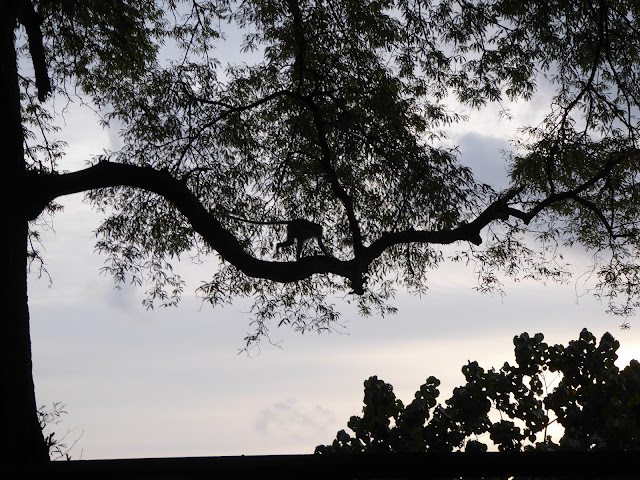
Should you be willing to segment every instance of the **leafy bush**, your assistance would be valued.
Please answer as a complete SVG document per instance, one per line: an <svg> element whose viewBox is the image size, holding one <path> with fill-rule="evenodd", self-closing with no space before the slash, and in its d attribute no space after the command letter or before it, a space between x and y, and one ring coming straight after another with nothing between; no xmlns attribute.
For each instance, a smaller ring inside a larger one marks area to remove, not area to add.
<svg viewBox="0 0 640 480"><path fill-rule="evenodd" d="M606 332L597 345L593 334L584 328L578 338L567 345L547 346L541 333L531 336L526 332L514 338L516 366L506 363L498 370L485 370L474 360L461 368L467 383L454 389L452 396L442 404L437 403L440 381L432 375L417 391L413 400L407 405L395 397L392 386L373 376L364 382L364 405L362 417L352 416L347 425L354 436L343 430L339 431L333 444L315 447L318 454L366 452L487 451L489 444L482 442L487 436L500 451L545 450L571 449L576 450L606 449L615 450L640 450L640 363L634 359L622 371L615 366L619 342ZM557 444L548 436L548 427L556 421L565 431ZM551 386L547 382L549 373L556 373Z"/></svg>

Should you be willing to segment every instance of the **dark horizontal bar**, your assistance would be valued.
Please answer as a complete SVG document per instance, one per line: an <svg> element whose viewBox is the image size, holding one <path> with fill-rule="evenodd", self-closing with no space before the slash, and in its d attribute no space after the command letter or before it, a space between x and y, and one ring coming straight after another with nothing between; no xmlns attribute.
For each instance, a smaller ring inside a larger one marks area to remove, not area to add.
<svg viewBox="0 0 640 480"><path fill-rule="evenodd" d="M392 454L244 456L175 458L61 461L39 466L13 465L1 464L0 469L3 478L62 478L66 480L106 478L129 479L157 479L244 478L260 480L269 478L284 479L321 479L406 478L516 476L589 478L640 478L640 452L581 451L577 452L451 453Z"/></svg>

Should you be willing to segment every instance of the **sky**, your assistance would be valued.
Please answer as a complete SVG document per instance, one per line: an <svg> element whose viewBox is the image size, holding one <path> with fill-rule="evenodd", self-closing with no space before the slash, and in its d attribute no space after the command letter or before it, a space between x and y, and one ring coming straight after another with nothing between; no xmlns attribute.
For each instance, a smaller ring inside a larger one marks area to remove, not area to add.
<svg viewBox="0 0 640 480"><path fill-rule="evenodd" d="M445 264L432 273L427 294L416 298L400 291L394 303L399 313L388 317L359 317L353 307L339 301L342 323L333 334L297 334L284 327L271 330L273 345L264 342L259 350L239 354L245 334L251 331L248 301L239 301L225 308L212 308L194 296L194 290L213 273L213 262L193 266L187 259L175 267L188 283L181 304L176 308L148 311L142 306L143 288L128 285L117 291L111 278L98 273L105 259L94 252L95 234L101 217L84 203L80 194L59 199L65 209L42 234L46 267L53 281L32 271L29 281L30 314L36 395L40 406L61 402L66 412L55 431L68 444L76 444L69 454L76 459L283 454L311 454L316 445L330 443L352 415L362 413L363 381L373 374L393 385L397 397L407 402L431 374L442 380L440 401L444 401L464 379L459 369L469 360L476 360L486 369L513 360L513 337L523 332L543 332L548 343L568 343L585 327L599 337L608 330L621 342L619 367L640 356L640 321L630 318L631 330L619 330L622 319L605 315L606 306L593 299L575 277L568 285L505 282L505 296L478 294L472 270L460 265ZM496 108L470 113L469 121L451 131L451 142L460 146L461 157L473 168L479 179L503 187L507 175L500 151L509 148L509 140L519 126L533 123L545 107L544 97L527 104L511 105L515 120L500 119ZM72 171L82 168L85 161L113 145L114 133L101 129L89 109L72 106L66 116L60 136L70 144L61 168ZM579 273L589 261L589 254L573 249L566 257Z"/></svg>

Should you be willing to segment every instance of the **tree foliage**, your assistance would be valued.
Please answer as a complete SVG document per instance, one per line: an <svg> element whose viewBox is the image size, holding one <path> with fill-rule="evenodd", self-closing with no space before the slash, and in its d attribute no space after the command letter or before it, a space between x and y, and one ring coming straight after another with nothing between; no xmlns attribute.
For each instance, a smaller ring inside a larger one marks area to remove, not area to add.
<svg viewBox="0 0 640 480"><path fill-rule="evenodd" d="M609 298L612 312L628 315L638 303L638 117L640 40L637 3L624 0L580 1L445 0L207 1L120 0L77 2L73 0L22 0L16 3L34 11L42 23L20 20L27 34L17 46L20 58L33 60L35 75L21 74L23 123L28 166L25 213L32 221L60 195L84 191L94 206L108 214L98 232L98 250L109 256L106 268L117 281L150 282L146 306L177 304L184 285L170 264L186 252L218 256L219 268L198 290L214 306L240 296L253 296L257 340L273 319L302 330L329 328L338 315L331 304L333 296L352 293L362 312L394 310L389 301L397 288L425 291L429 272L446 259L441 246L455 243L459 251L452 259L475 262L481 290L499 289L500 275L561 280L568 278L556 246L577 244L593 252L596 293ZM502 192L478 181L453 149L442 147L445 128L463 119L463 109L532 99L538 91L549 92L547 113L540 123L523 129L506 161L511 184ZM99 108L103 122L121 130L122 148L95 156L85 170L67 173L60 165L63 145L40 141L54 125L48 106L39 101L48 91L41 71L48 73L54 93L73 99L76 91ZM283 220L301 217L322 224L331 256L323 256L309 243L304 257L296 263L289 252L273 253L273 244L284 235L283 228L237 222L224 214L251 219ZM242 31L242 52L228 59L223 37ZM39 37L44 54L35 53Z"/></svg>
<svg viewBox="0 0 640 480"><path fill-rule="evenodd" d="M352 416L347 425L354 436L343 430L339 431L333 443L316 447L316 453L387 453L471 451L487 451L489 441L501 451L542 450L640 450L640 363L633 359L622 371L614 365L619 344L609 333L604 334L599 342L584 328L578 338L567 345L547 346L541 333L531 336L525 333L513 338L516 365L506 363L499 369L485 370L474 360L461 368L467 383L454 389L451 397L442 404L438 403L440 381L432 375L417 391L413 400L407 405L395 397L392 386L374 376L365 381L363 416ZM563 433L557 444L548 433L548 427L555 423L562 427Z"/></svg>
<svg viewBox="0 0 640 480"><path fill-rule="evenodd" d="M66 414L65 406L58 402L54 402L51 406L44 405L38 408L37 414L40 427L41 428L48 451L51 460L71 460L71 451L77 444L83 432L80 432L74 440L69 437L73 430L68 430L66 433L60 434L57 428L62 421L62 416Z"/></svg>

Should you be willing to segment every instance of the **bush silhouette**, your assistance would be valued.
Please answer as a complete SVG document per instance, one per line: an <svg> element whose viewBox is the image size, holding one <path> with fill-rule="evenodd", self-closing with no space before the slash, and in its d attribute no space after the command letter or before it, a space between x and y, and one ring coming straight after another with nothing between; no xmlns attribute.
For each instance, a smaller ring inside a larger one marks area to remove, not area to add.
<svg viewBox="0 0 640 480"><path fill-rule="evenodd" d="M614 365L620 343L606 332L597 345L593 334L584 328L578 338L567 345L547 346L541 333L531 336L526 333L514 337L516 366L506 363L498 370L485 370L474 360L461 368L467 383L454 389L452 396L442 404L437 403L440 381L432 375L417 391L413 400L407 405L395 397L392 386L374 375L364 382L364 404L362 417L352 416L347 425L354 436L343 430L339 431L333 444L315 447L318 454L367 452L394 453L436 451L487 451L486 436L501 451L554 450L640 450L640 363L634 359L621 371ZM557 422L565 431L556 444L548 434L548 426Z"/></svg>

